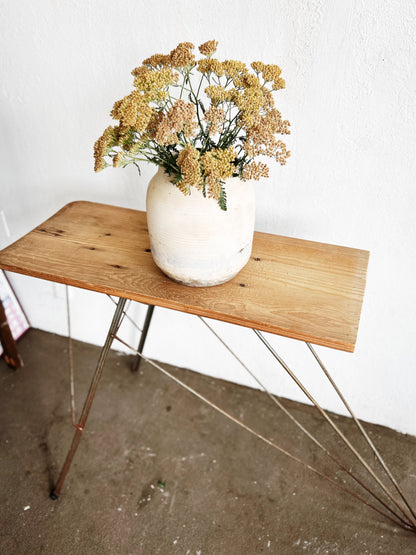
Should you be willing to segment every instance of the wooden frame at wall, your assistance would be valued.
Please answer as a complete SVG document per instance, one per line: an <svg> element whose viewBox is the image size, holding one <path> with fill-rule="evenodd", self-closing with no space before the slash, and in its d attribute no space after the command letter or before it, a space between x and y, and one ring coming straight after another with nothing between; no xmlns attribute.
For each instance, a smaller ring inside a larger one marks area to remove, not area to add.
<svg viewBox="0 0 416 555"><path fill-rule="evenodd" d="M4 271L0 270L0 356L4 355L5 360L8 365L16 369L22 366L22 361L17 350L16 341L29 329L30 325L28 320L10 284Z"/></svg>

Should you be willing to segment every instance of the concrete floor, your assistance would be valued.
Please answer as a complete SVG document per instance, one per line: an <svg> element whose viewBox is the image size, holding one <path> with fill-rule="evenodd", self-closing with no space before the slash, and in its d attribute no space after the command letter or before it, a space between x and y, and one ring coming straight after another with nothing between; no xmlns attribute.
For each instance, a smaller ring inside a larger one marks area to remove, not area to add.
<svg viewBox="0 0 416 555"><path fill-rule="evenodd" d="M60 470L72 437L69 408L67 369L67 339L35 330L31 330L18 342L25 364L22 370L13 372L0 360L0 388L1 444L0 553L4 555L21 554L195 554L234 555L266 553L416 554L416 535L402 529L230 422L147 364L135 376L130 370L131 357L112 352L108 361L83 438L59 500L49 500L49 491ZM261 392L175 368L174 373L262 433L342 482L344 475L320 454L311 444ZM416 505L416 439L379 426L367 425L368 430L411 501ZM74 341L77 405L81 406L98 354L98 348ZM328 427L312 408L285 400L285 405L320 438L327 438ZM337 423L358 446L362 444L350 419L337 416ZM326 443L330 446L338 445L331 435Z"/></svg>

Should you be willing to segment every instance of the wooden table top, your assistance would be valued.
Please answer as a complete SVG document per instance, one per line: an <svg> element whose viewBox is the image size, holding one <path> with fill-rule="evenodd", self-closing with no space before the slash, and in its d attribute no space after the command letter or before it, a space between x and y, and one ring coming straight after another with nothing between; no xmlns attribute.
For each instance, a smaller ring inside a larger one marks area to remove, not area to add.
<svg viewBox="0 0 416 555"><path fill-rule="evenodd" d="M68 204L52 217L19 240L0 252L0 268L6 270L202 316L216 319L321 345L352 352L355 346L364 292L369 252L361 250L255 232L251 258L243 270L230 282L213 287L195 288L178 284L165 276L154 263L151 255L145 212L89 202L80 201Z"/></svg>

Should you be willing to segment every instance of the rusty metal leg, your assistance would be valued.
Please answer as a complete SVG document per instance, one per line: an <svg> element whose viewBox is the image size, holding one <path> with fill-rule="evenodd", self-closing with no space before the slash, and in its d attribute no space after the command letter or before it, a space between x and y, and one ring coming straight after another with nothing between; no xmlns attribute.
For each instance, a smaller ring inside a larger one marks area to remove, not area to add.
<svg viewBox="0 0 416 555"><path fill-rule="evenodd" d="M147 311L143 328L140 339L139 345L137 351L140 353L142 353L152 317L154 309L154 305L149 305ZM137 355L137 356L132 366L132 371L138 371L142 359L141 355Z"/></svg>
<svg viewBox="0 0 416 555"><path fill-rule="evenodd" d="M101 351L97 364L84 405L80 418L78 422L71 446L68 453L57 482L50 495L52 499L56 500L59 496L63 484L70 467L80 441L94 398L103 369L106 360L112 343L121 323L126 299L119 298L117 305L107 336L105 343Z"/></svg>

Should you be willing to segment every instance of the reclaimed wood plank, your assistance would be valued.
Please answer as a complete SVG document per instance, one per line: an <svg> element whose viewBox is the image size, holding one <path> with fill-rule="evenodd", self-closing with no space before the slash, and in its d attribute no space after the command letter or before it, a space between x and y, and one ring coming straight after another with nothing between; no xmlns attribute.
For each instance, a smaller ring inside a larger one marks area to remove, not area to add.
<svg viewBox="0 0 416 555"><path fill-rule="evenodd" d="M196 288L180 285L165 276L154 264L151 254L145 212L95 203L80 201L68 204L52 217L19 240L0 252L0 267L6 270L185 312L195 314L351 352L355 346L365 286L369 252L362 250L256 232L254 236L252 255L246 267L230 282L212 287Z"/></svg>

